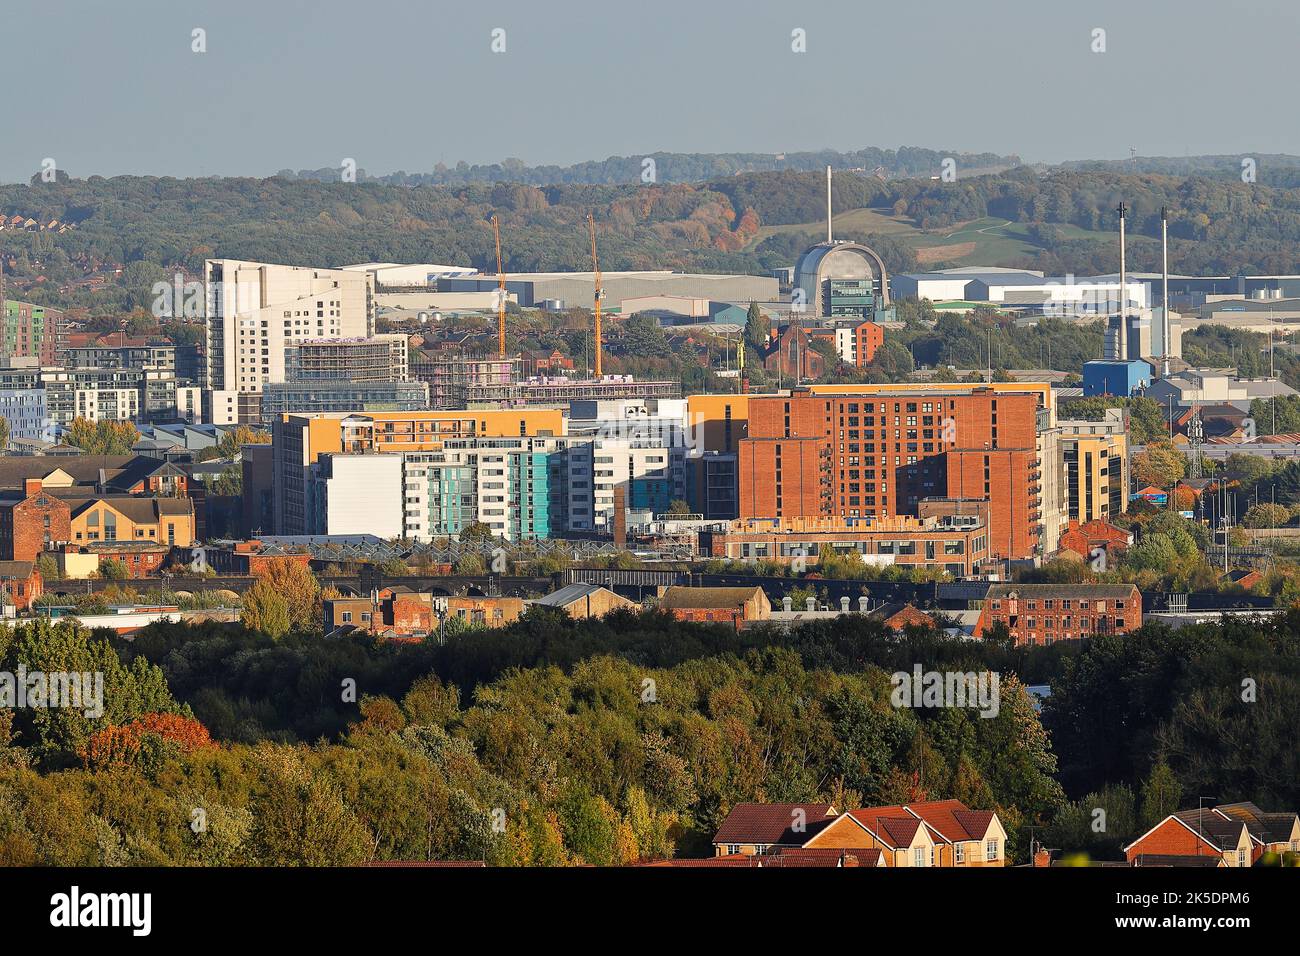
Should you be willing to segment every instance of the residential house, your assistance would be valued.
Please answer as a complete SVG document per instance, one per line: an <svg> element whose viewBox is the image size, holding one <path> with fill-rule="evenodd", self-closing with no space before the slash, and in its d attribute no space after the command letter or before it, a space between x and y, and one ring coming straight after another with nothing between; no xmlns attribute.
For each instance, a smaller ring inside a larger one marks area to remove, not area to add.
<svg viewBox="0 0 1300 956"><path fill-rule="evenodd" d="M1199 860L1206 857L1221 860L1223 865L1230 867L1247 867L1253 864L1255 858L1255 846L1248 827L1244 821L1204 808L1173 813L1122 849L1130 865L1206 865Z"/></svg>
<svg viewBox="0 0 1300 956"><path fill-rule="evenodd" d="M740 803L733 807L713 838L715 856L760 855L769 853L777 849L805 847L812 836L820 832L834 821L838 813L833 805L826 803Z"/></svg>

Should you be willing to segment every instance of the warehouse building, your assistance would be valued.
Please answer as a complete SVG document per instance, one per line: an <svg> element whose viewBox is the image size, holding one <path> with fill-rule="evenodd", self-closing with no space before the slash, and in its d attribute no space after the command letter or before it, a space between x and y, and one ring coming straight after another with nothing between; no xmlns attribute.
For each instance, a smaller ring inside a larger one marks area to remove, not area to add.
<svg viewBox="0 0 1300 956"><path fill-rule="evenodd" d="M621 311L623 300L648 297L671 296L730 302L768 301L778 299L778 280L772 277L720 274L691 274L663 271L601 272L606 307ZM556 272L548 273L506 274L506 290L522 307L542 307L544 303L560 304L564 307L590 307L594 300L594 274L590 272ZM490 292L497 289L497 275L478 274L469 276L450 276L438 279L439 292Z"/></svg>

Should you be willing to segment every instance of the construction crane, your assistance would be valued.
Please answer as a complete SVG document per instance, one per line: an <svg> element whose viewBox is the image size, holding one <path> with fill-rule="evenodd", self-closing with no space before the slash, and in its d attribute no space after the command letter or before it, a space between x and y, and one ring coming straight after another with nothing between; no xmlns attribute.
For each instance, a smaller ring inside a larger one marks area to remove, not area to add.
<svg viewBox="0 0 1300 956"><path fill-rule="evenodd" d="M594 296L594 372L595 378L599 380L602 376L602 330L601 303L604 296L598 262L594 221L594 217L590 212L588 218L595 289Z"/></svg>
<svg viewBox="0 0 1300 956"><path fill-rule="evenodd" d="M506 359L506 291L504 275L502 269L502 263L501 244L498 218L495 214L492 218L496 248L496 257L498 280L498 344L499 358Z"/></svg>

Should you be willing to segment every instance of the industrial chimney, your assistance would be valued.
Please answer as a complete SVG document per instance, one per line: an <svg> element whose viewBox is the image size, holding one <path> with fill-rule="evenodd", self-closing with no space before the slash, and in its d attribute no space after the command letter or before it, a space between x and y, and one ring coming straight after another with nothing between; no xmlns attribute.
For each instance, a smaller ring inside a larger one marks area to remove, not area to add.
<svg viewBox="0 0 1300 956"><path fill-rule="evenodd" d="M827 243L833 243L832 212L832 167L827 164L826 171L826 208L827 230Z"/></svg>
<svg viewBox="0 0 1300 956"><path fill-rule="evenodd" d="M1169 359L1171 342L1170 338L1171 332L1170 328L1168 282L1167 212L1166 207L1161 207L1162 246L1162 377L1167 379L1170 373Z"/></svg>
<svg viewBox="0 0 1300 956"><path fill-rule="evenodd" d="M1123 361L1127 359L1127 291L1125 249L1126 206L1122 201L1117 208L1119 219L1120 257L1119 323L1116 344L1116 351L1118 360Z"/></svg>

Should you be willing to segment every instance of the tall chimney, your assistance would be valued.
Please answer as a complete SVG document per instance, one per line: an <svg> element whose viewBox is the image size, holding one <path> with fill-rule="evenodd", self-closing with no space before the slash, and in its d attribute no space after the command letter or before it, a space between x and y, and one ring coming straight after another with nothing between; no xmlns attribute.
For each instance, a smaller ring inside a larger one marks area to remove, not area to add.
<svg viewBox="0 0 1300 956"><path fill-rule="evenodd" d="M1162 376L1167 379L1170 373L1169 359L1171 340L1169 309L1168 274L1167 217L1167 209L1162 206L1161 211L1162 239Z"/></svg>
<svg viewBox="0 0 1300 956"><path fill-rule="evenodd" d="M1127 360L1127 291L1125 249L1126 206L1122 201L1117 208L1119 216L1120 255L1119 325L1116 343L1117 358L1121 361Z"/></svg>
<svg viewBox="0 0 1300 956"><path fill-rule="evenodd" d="M827 229L827 243L833 242L832 216L832 167L827 164L826 171L826 207Z"/></svg>

